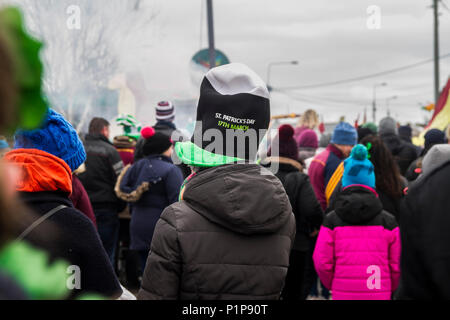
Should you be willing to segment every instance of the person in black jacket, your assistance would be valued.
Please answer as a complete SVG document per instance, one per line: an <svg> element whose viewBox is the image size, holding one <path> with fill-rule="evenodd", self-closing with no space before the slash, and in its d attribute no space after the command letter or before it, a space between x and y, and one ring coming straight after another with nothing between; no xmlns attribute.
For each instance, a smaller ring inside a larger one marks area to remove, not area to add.
<svg viewBox="0 0 450 320"><path fill-rule="evenodd" d="M287 274L285 286L281 296L283 300L306 300L315 277L306 271L311 269L306 266L312 262L312 252L310 248L312 244L312 238L320 228L323 220L323 214L322 210L309 181L309 177L303 173L303 167L298 160L298 147L293 137L294 133L294 128L289 125L282 125L279 129L278 139L274 139L273 143L278 143L279 157L272 153L273 148L271 146L268 153L269 157L263 160L262 165L271 168L282 183L285 189L290 201L296 221L296 235L293 247L290 254L290 263ZM273 170L278 167L277 171Z"/></svg>
<svg viewBox="0 0 450 320"><path fill-rule="evenodd" d="M404 141L398 136L397 131L398 133L397 125L394 119L389 117L381 119L379 126L379 135L382 140L390 151L397 163L399 167L401 175L405 176L407 170L410 165L413 161L417 159L418 155L415 146L408 142Z"/></svg>
<svg viewBox="0 0 450 320"><path fill-rule="evenodd" d="M103 246L92 222L79 211L74 208L69 196L72 192L72 171L80 166L86 158L85 150L74 129L61 115L50 109L42 129L31 131L20 130L16 132L14 150L5 155L5 160L18 167L22 177L17 183L16 189L19 193L22 200L46 223L52 223L56 229L56 234L52 232L46 235L46 228L44 224L37 224L38 219L31 224L32 228L23 233L20 237L49 252L52 258L61 258L69 262L78 273L78 279L76 273L73 284L73 295L84 293L96 293L107 297L116 298L121 295L122 290Z"/></svg>
<svg viewBox="0 0 450 320"><path fill-rule="evenodd" d="M429 300L450 300L450 217L449 213L450 199L448 192L450 188L450 145L441 144L432 147L423 160L422 173L410 186L406 197L402 204L400 212L400 230L402 247L401 264L401 275L399 288L395 298L400 299Z"/></svg>
<svg viewBox="0 0 450 320"><path fill-rule="evenodd" d="M109 122L102 118L95 118L91 120L89 127L89 134L85 137L84 146L86 151L87 157L85 164L86 170L78 175L87 192L93 208L96 219L98 231L102 240L103 244L112 264L114 265L115 259L115 253L118 241L120 224L118 214L125 209L126 203L117 198L114 189L117 179L124 166L121 158L118 152L108 139L109 135Z"/></svg>

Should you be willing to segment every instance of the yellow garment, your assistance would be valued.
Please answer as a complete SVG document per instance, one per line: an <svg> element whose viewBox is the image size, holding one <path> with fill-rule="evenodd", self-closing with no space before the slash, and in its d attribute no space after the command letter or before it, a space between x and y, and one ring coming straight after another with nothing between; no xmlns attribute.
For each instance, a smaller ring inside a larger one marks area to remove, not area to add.
<svg viewBox="0 0 450 320"><path fill-rule="evenodd" d="M327 200L327 205L329 205L329 201L334 191L338 184L341 180L343 176L344 170L344 162L341 162L331 177L326 187L325 192L326 202Z"/></svg>
<svg viewBox="0 0 450 320"><path fill-rule="evenodd" d="M450 94L443 108L437 115L429 127L420 134L419 137L414 137L412 142L416 145L423 146L425 142L424 136L427 132L428 130L433 129L438 129L444 131L450 123Z"/></svg>

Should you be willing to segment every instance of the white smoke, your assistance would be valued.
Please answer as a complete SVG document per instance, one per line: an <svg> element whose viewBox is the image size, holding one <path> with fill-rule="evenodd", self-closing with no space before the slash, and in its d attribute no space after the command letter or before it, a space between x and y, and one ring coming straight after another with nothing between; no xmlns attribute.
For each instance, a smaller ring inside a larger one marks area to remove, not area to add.
<svg viewBox="0 0 450 320"><path fill-rule="evenodd" d="M26 24L31 34L43 41L45 46L42 55L45 68L44 88L53 108L61 112L79 129L85 128L91 116L113 117L118 113L117 104L126 100L123 95L126 90L135 88L132 110L141 107L147 100L142 67L146 61L146 57L158 32L154 22L158 15L158 9L152 0L110 0L106 1L90 0L0 0L0 5L11 4L21 7L25 17ZM118 76L125 79L121 87L111 85ZM137 80L141 83L130 83Z"/></svg>

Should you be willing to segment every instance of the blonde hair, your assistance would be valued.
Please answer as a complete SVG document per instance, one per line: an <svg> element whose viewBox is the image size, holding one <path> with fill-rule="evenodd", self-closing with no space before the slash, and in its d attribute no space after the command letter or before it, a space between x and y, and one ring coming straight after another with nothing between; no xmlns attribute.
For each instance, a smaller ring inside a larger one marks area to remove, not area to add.
<svg viewBox="0 0 450 320"><path fill-rule="evenodd" d="M314 110L310 109L308 110L306 110L300 118L299 122L298 123L298 127L306 127L310 129L312 129L316 128L319 124L319 118L317 114Z"/></svg>

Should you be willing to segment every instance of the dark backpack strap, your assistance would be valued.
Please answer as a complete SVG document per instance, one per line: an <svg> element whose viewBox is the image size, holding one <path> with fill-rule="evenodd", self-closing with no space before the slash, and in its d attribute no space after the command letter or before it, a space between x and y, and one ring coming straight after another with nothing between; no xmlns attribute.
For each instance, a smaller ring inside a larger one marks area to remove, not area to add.
<svg viewBox="0 0 450 320"><path fill-rule="evenodd" d="M49 211L30 225L16 240L20 241L22 240L43 222L52 216L56 213L65 208L67 208L68 207L64 205L60 205L56 207Z"/></svg>

